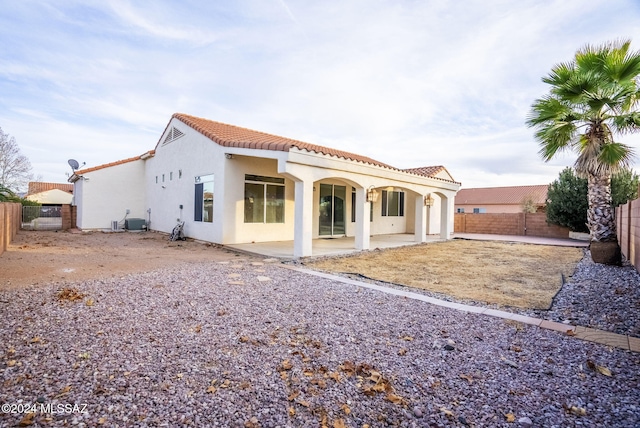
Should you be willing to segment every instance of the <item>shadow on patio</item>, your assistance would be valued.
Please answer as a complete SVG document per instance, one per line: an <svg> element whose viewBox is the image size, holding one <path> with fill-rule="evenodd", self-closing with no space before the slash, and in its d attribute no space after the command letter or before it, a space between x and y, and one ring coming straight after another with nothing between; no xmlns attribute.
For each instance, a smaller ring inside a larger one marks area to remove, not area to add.
<svg viewBox="0 0 640 428"><path fill-rule="evenodd" d="M237 244L226 245L226 247L244 252L270 257L288 259L293 259L294 241L277 241L272 242ZM355 237L343 237L341 238L332 238L314 239L312 245L312 256L342 255L359 252L355 248ZM389 234L371 236L370 241L370 249L373 250L377 248L391 248L412 245L416 244L414 234ZM431 235L426 237L426 242L437 242L443 240L437 235Z"/></svg>

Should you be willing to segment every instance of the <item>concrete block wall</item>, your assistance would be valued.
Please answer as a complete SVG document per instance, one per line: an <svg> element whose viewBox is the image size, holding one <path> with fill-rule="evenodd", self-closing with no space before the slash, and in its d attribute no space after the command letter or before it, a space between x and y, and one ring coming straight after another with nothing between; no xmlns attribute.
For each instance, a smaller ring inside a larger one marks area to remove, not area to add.
<svg viewBox="0 0 640 428"><path fill-rule="evenodd" d="M561 226L547 224L546 219L546 213L485 213L479 214L459 213L454 216L454 232L461 233L496 234L500 235L537 236L560 238L569 238L569 229Z"/></svg>
<svg viewBox="0 0 640 428"><path fill-rule="evenodd" d="M569 228L547 223L546 218L546 213L532 213L530 214L526 214L525 221L526 219L526 235L555 238L569 238ZM524 217L524 213L520 214Z"/></svg>
<svg viewBox="0 0 640 428"><path fill-rule="evenodd" d="M61 210L62 230L68 230L77 226L75 220L74 215L76 211L74 206L70 205L62 205Z"/></svg>
<svg viewBox="0 0 640 428"><path fill-rule="evenodd" d="M617 237L621 248L622 253L625 257L631 263L640 271L640 200L636 199L616 208Z"/></svg>

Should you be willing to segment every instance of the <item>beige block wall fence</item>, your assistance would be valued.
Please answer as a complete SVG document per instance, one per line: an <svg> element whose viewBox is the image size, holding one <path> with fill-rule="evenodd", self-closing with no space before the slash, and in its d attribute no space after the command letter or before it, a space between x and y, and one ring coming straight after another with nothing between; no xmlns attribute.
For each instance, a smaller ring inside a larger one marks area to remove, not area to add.
<svg viewBox="0 0 640 428"><path fill-rule="evenodd" d="M454 219L454 233L461 233L495 234L504 235L533 236L556 238L569 238L569 229L564 227L546 223L546 213L479 213L475 214L467 213L456 213Z"/></svg>
<svg viewBox="0 0 640 428"><path fill-rule="evenodd" d="M0 255L4 252L15 237L21 225L21 210L22 205L19 203L0 203Z"/></svg>
<svg viewBox="0 0 640 428"><path fill-rule="evenodd" d="M640 272L640 199L636 199L616 208L617 230L617 237L623 254L630 263L632 263Z"/></svg>

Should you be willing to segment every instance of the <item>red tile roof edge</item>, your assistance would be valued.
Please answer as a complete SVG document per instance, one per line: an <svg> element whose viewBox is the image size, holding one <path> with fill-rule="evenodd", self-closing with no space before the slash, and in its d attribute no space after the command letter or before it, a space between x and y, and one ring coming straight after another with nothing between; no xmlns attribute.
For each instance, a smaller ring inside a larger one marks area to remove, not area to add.
<svg viewBox="0 0 640 428"><path fill-rule="evenodd" d="M131 162L142 159L146 155L154 155L156 150L151 150L141 155L121 160L105 164L100 165L93 167L75 171L74 175L80 175L106 168L123 164Z"/></svg>
<svg viewBox="0 0 640 428"><path fill-rule="evenodd" d="M218 144L225 147L234 147L280 151L288 151L293 147L302 150L323 154L397 170L398 169L391 166L367 157L344 151L308 143L293 139L224 123L176 112L172 117L177 119L199 132Z"/></svg>
<svg viewBox="0 0 640 428"><path fill-rule="evenodd" d="M449 180L433 176L446 168L442 166L407 169L400 169L367 157L344 151L307 143L297 140L214 121L181 113L176 113L171 116L180 121L223 147L234 147L280 151L289 151L292 147L307 151L377 166L388 169L431 178L445 182L461 184L453 180ZM164 135L170 124L170 120L157 143L156 148L161 144L162 135ZM424 172L433 168L431 174Z"/></svg>
<svg viewBox="0 0 640 428"><path fill-rule="evenodd" d="M437 166L429 166L414 168L402 169L401 171L416 175L424 176L443 181L458 184L460 185L461 183L454 180L450 180L435 176L440 172L445 171L450 177L451 175L447 169L441 165Z"/></svg>

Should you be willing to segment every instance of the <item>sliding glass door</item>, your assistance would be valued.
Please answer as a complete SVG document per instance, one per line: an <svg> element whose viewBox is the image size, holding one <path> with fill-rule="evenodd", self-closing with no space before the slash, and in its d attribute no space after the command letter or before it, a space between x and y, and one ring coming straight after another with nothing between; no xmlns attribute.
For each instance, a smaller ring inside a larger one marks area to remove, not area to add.
<svg viewBox="0 0 640 428"><path fill-rule="evenodd" d="M319 235L324 237L337 236L344 236L346 233L345 225L346 209L346 186L341 186L329 184L320 184L320 195L319 206L320 210L319 227Z"/></svg>

